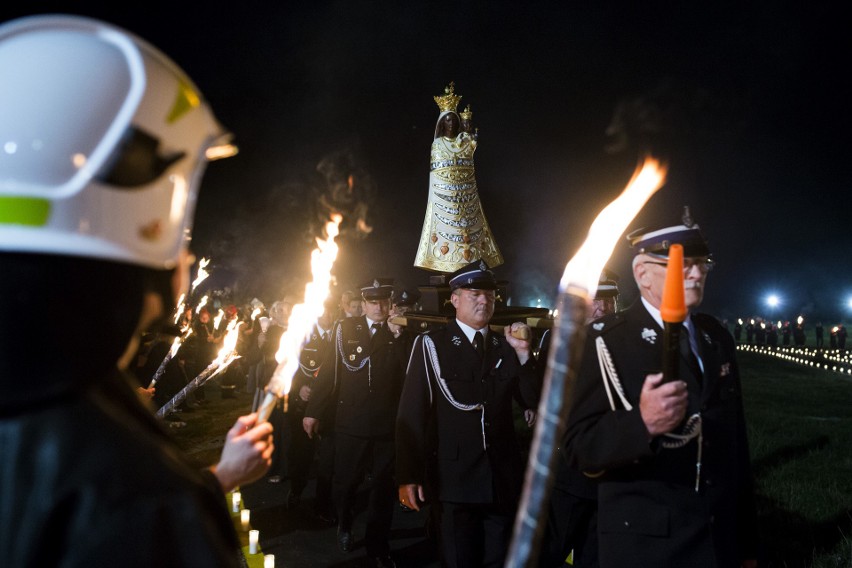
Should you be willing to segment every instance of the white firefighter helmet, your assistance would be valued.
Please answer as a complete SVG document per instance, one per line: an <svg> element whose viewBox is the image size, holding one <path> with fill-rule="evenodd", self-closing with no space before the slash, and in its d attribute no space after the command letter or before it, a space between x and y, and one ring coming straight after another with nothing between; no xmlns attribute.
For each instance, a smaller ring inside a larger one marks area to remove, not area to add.
<svg viewBox="0 0 852 568"><path fill-rule="evenodd" d="M65 15L26 17L0 25L0 242L0 251L64 254L120 261L161 269L172 267L189 237L198 187L207 160L219 150L230 156L236 151L192 81L163 53L131 33L101 21Z"/></svg>

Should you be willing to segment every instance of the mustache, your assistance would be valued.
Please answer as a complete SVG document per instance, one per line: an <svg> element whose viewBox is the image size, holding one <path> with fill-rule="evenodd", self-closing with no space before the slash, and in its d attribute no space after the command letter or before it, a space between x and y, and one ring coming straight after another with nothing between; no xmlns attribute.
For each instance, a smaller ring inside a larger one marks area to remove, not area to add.
<svg viewBox="0 0 852 568"><path fill-rule="evenodd" d="M699 289L703 288L703 284L699 281L692 281L688 280L684 282L684 286L685 290L694 289Z"/></svg>

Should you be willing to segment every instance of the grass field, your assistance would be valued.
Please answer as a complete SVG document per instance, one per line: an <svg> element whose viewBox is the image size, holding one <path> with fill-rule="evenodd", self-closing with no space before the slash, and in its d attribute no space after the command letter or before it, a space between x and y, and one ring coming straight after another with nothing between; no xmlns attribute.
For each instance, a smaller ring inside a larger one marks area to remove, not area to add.
<svg viewBox="0 0 852 568"><path fill-rule="evenodd" d="M760 527L769 566L790 567L810 566L819 568L852 566L852 411L852 378L759 354L739 352L738 357L740 362L752 458L757 487Z"/></svg>
<svg viewBox="0 0 852 568"><path fill-rule="evenodd" d="M758 496L759 520L766 560L764 566L790 568L852 568L852 378L755 353L739 352L738 356L742 375L745 407ZM217 385L207 387L209 404L186 417L186 428L171 430L180 445L202 465L209 465L217 459L226 433L239 415L250 411L251 399L247 394L238 394L236 399L221 399Z"/></svg>

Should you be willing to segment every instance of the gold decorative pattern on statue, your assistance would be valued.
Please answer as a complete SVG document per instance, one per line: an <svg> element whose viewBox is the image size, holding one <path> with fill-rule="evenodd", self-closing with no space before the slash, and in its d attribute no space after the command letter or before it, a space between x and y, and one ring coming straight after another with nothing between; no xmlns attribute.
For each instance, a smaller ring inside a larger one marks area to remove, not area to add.
<svg viewBox="0 0 852 568"><path fill-rule="evenodd" d="M460 114L461 119L465 120L469 120L468 121L472 119L472 113L470 105L467 105L464 111L463 110Z"/></svg>

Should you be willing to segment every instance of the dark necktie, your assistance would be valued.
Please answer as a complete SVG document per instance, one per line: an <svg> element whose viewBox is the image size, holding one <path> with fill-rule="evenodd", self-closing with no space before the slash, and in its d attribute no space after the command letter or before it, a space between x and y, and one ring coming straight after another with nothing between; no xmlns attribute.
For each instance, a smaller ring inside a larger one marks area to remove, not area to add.
<svg viewBox="0 0 852 568"><path fill-rule="evenodd" d="M382 327L380 323L373 323L371 326L371 335L375 335L376 332Z"/></svg>
<svg viewBox="0 0 852 568"><path fill-rule="evenodd" d="M686 358L692 371L699 380L702 378L701 368L697 358L692 349L690 342L690 330L684 325L681 330L679 343L681 352Z"/></svg>
<svg viewBox="0 0 852 568"><path fill-rule="evenodd" d="M483 356L484 352L484 341L483 336L481 332L477 331L474 335L473 341L472 343L475 350L480 358L480 360Z"/></svg>

